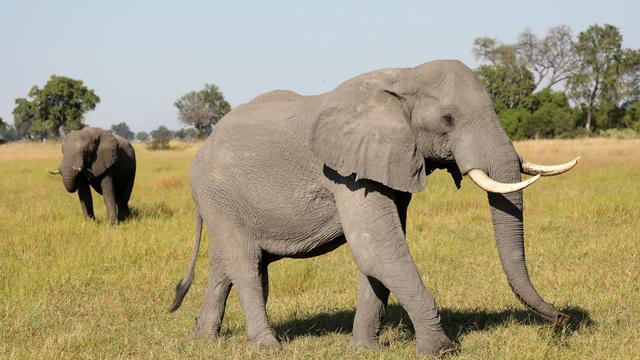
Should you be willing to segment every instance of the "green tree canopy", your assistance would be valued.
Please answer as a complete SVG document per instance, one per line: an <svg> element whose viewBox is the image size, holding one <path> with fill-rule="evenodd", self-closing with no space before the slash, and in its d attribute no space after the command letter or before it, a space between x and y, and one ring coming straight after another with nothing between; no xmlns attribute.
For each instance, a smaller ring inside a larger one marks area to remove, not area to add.
<svg viewBox="0 0 640 360"><path fill-rule="evenodd" d="M596 24L581 32L575 40L568 26L562 25L551 28L541 40L529 29L521 33L516 44L504 44L491 37L479 37L474 42L472 50L476 58L486 63L476 69L476 74L492 98L496 111L509 135L514 138L570 136L582 133L587 134L595 128L602 130L627 127L640 130L637 111L640 100L640 49L626 49L622 47L622 35L616 26ZM564 91L556 91L560 85L564 86ZM584 125L585 130L577 129Z"/></svg>
<svg viewBox="0 0 640 360"><path fill-rule="evenodd" d="M479 67L476 71L479 79L493 100L495 109L499 113L505 110L528 106L532 94L535 87L533 76L524 66L513 63L501 63L497 65L484 65Z"/></svg>
<svg viewBox="0 0 640 360"><path fill-rule="evenodd" d="M136 139L140 141L145 142L149 139L149 134L146 132L143 131L136 133Z"/></svg>
<svg viewBox="0 0 640 360"><path fill-rule="evenodd" d="M111 125L111 130L118 135L128 140L133 140L135 134L131 131L129 127L125 122L120 122L122 123Z"/></svg>
<svg viewBox="0 0 640 360"><path fill-rule="evenodd" d="M163 150L170 149L169 143L173 136L173 132L164 126L159 126L158 129L151 132L152 140L151 145L150 143L149 149L156 150Z"/></svg>
<svg viewBox="0 0 640 360"><path fill-rule="evenodd" d="M496 39L485 37L475 38L473 52L477 59L490 62L490 64L480 66L476 71L477 76L493 100L495 109L498 113L510 109L514 109L524 106L526 107L535 87L533 74L529 71L525 65L518 63L517 58L517 47L510 45L500 44Z"/></svg>
<svg viewBox="0 0 640 360"><path fill-rule="evenodd" d="M0 143L5 141L12 140L15 136L15 132L13 126L4 122L4 121L0 116Z"/></svg>
<svg viewBox="0 0 640 360"><path fill-rule="evenodd" d="M175 136L180 139L186 141L192 141L198 138L198 131L195 129L191 127L187 128L183 128L175 132Z"/></svg>
<svg viewBox="0 0 640 360"><path fill-rule="evenodd" d="M200 137L205 137L210 134L213 126L226 114L231 110L231 106L224 98L223 94L215 84L206 84L203 90L189 92L176 101L174 105L179 109L179 120L188 125L194 126L198 131Z"/></svg>
<svg viewBox="0 0 640 360"><path fill-rule="evenodd" d="M622 35L617 27L608 24L602 25L591 25L587 30L580 33L575 49L580 60L578 70L568 81L569 94L575 102L584 108L585 112L584 126L587 131L591 130L595 110L600 109L603 119L620 103L624 96L624 78L626 74L634 69L634 62L637 62L635 51L625 51L622 47Z"/></svg>
<svg viewBox="0 0 640 360"><path fill-rule="evenodd" d="M18 98L14 100L16 105L12 113L14 118L14 125L17 135L22 138L27 135L43 137L44 133L41 121L40 122L35 102L24 98Z"/></svg>
<svg viewBox="0 0 640 360"><path fill-rule="evenodd" d="M523 107L508 109L500 113L499 117L502 124L510 138L515 139L560 137L570 135L574 135L575 119L576 115L574 110L572 110L564 93L560 91L554 91L549 88L545 88L531 96L528 107Z"/></svg>
<svg viewBox="0 0 640 360"><path fill-rule="evenodd" d="M83 118L85 113L94 109L96 105L100 102L100 98L90 89L83 85L82 81L63 76L52 75L42 89L34 85L27 96L31 99L21 98L16 99L16 107L14 111L14 117L17 128L32 136L45 136L53 132L57 129L60 136L64 137L65 129L79 129L83 127Z"/></svg>

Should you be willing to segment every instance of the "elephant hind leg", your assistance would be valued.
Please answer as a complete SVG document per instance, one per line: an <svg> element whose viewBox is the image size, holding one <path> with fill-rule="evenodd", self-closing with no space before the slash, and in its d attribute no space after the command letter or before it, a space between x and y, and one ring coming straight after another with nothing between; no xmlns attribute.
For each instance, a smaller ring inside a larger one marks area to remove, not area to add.
<svg viewBox="0 0 640 360"><path fill-rule="evenodd" d="M268 322L266 311L266 304L268 293L268 288L263 285L267 281L266 268L257 264L251 269L240 270L231 275L232 282L237 289L239 295L245 318L248 338L251 345L255 346L280 348L280 344L275 336L275 332Z"/></svg>
<svg viewBox="0 0 640 360"><path fill-rule="evenodd" d="M193 333L196 338L207 337L218 337L223 319L226 306L227 299L232 286L231 280L225 273L219 260L212 259L208 286L205 295L204 301L196 317Z"/></svg>
<svg viewBox="0 0 640 360"><path fill-rule="evenodd" d="M123 221L129 218L131 214L128 204L131 195L134 182L134 177L131 177L123 189L118 194L116 199L117 207L117 211L118 221Z"/></svg>
<svg viewBox="0 0 640 360"><path fill-rule="evenodd" d="M212 253L216 252L223 255L224 259L222 262L225 272L238 292L245 319L248 338L250 345L262 347L281 348L280 344L275 336L275 332L268 322L266 311L266 304L268 293L268 284L267 267L262 258L262 251L257 247L256 242L251 236L245 235L244 231L226 223L220 224L211 235L216 243L212 244ZM212 229L216 226L208 228Z"/></svg>
<svg viewBox="0 0 640 360"><path fill-rule="evenodd" d="M374 278L361 273L359 283L358 305L353 326L353 334L352 345L356 347L368 348L377 346L377 337L379 333L382 319L384 317L389 296L389 291L381 282Z"/></svg>

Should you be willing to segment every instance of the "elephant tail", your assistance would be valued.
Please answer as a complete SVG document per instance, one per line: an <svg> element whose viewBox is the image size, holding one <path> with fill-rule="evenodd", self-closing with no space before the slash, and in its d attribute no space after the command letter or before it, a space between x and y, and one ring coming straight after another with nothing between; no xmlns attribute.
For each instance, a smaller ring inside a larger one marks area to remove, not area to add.
<svg viewBox="0 0 640 360"><path fill-rule="evenodd" d="M175 290L175 298L169 312L175 312L180 306L191 285L194 275L195 269L201 238L203 219L196 208L195 223L195 230L194 245L192 255L186 275L177 284Z"/></svg>

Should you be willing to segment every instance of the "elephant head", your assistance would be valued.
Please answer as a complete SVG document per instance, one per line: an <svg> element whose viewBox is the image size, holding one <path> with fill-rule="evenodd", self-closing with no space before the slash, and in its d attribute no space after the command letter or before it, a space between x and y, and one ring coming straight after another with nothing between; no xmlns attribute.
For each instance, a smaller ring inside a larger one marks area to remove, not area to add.
<svg viewBox="0 0 640 360"><path fill-rule="evenodd" d="M354 174L358 177L377 181L399 191L418 192L423 190L427 175L436 168L447 168L458 186L463 175L467 175L479 186L487 191L493 221L494 233L502 265L514 294L526 306L535 313L558 324L565 323L569 317L559 312L541 298L531 283L525 261L523 219L523 188L535 181L541 175L554 175L570 169L578 160L556 167L547 167L523 162L502 127L493 107L491 99L472 71L459 61L435 61L412 68L381 70L361 75L342 84L332 92L325 94L314 113L310 141L313 150L325 164L344 176ZM521 183L521 172L537 176Z"/></svg>
<svg viewBox="0 0 640 360"><path fill-rule="evenodd" d="M62 145L63 158L58 170L62 177L64 186L67 191L72 193L76 191L78 187L78 183L82 177L90 181L101 176L114 164L117 159L117 140L111 132L96 128L84 128L84 129L70 132L66 136Z"/></svg>

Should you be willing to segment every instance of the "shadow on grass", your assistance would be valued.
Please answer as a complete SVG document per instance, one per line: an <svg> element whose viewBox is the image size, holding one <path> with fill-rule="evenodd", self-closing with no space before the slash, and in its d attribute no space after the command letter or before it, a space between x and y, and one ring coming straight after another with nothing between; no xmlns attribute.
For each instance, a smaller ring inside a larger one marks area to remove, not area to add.
<svg viewBox="0 0 640 360"><path fill-rule="evenodd" d="M152 219L167 218L171 217L175 214L175 210L162 200L153 204L143 204L135 206L129 206L131 214L127 221L135 219Z"/></svg>
<svg viewBox="0 0 640 360"><path fill-rule="evenodd" d="M499 326L512 322L525 325L547 325L552 328L552 323L536 316L526 310L516 310L512 309L503 311L469 310L459 310L441 309L440 314L445 332L452 340L457 341L468 333L479 331L487 331ZM280 337L291 340L303 336L323 336L331 333L348 334L352 332L352 324L355 314L355 310L342 310L330 313L320 313L307 318L289 320L275 325L274 327ZM570 321L565 327L553 328L555 337L560 339L569 337L582 328L588 327L594 324L587 311L578 307L571 307L560 310L572 317ZM411 334L415 333L408 315L399 304L390 304L387 309L386 315L383 321L383 326L398 327L405 327Z"/></svg>

